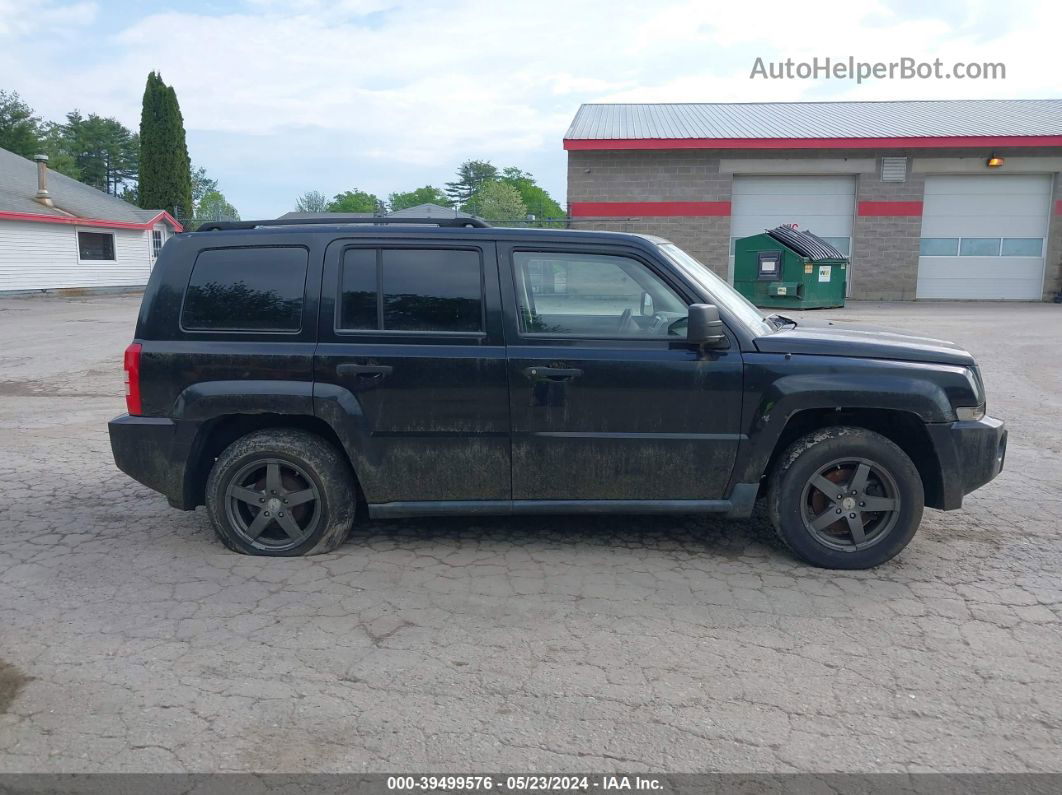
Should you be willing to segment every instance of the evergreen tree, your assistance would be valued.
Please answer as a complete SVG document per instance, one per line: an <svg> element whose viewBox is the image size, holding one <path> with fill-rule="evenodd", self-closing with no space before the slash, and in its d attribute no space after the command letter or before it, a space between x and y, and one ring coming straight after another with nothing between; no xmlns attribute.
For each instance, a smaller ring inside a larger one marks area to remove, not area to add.
<svg viewBox="0 0 1062 795"><path fill-rule="evenodd" d="M120 196L123 187L137 179L139 148L137 136L115 119L104 118L92 113L85 117L75 110L67 114L67 124L60 125L55 144L58 150L57 165L65 164L64 155L72 159L76 169L76 178L85 183L105 192Z"/></svg>
<svg viewBox="0 0 1062 795"><path fill-rule="evenodd" d="M40 121L33 111L20 97L17 92L0 90L0 147L20 155L31 158L40 151L39 129Z"/></svg>
<svg viewBox="0 0 1062 795"><path fill-rule="evenodd" d="M464 205L470 202L478 189L485 183L496 180L498 176L497 169L488 161L469 160L462 163L458 170L457 181L446 183L446 194L454 205Z"/></svg>
<svg viewBox="0 0 1062 795"><path fill-rule="evenodd" d="M153 71L148 77L144 93L140 132L140 178L138 194L140 207L166 210L178 218L190 218L193 211L191 168L182 116L174 89L163 82L159 73Z"/></svg>
<svg viewBox="0 0 1062 795"><path fill-rule="evenodd" d="M48 167L52 170L63 174L77 180L81 181L81 174L67 134L67 125L49 121L41 125L41 148L49 157Z"/></svg>

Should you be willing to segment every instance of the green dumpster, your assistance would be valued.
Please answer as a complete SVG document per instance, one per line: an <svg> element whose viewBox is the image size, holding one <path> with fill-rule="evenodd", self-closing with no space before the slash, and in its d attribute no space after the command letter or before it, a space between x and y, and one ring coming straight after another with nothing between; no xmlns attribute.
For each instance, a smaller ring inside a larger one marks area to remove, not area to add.
<svg viewBox="0 0 1062 795"><path fill-rule="evenodd" d="M736 240L735 248L734 287L758 307L786 307L797 309L844 307L848 258L829 243L808 231L801 232L790 226L781 226L760 234Z"/></svg>

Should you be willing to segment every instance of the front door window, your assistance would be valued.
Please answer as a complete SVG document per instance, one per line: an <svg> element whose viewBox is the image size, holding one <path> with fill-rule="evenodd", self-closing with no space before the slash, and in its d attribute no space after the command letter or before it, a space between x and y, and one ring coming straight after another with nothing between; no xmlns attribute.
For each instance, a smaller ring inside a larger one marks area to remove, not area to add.
<svg viewBox="0 0 1062 795"><path fill-rule="evenodd" d="M521 332L527 335L570 336L589 338L655 338L678 335L678 331L668 329L687 315L686 303L643 263L629 257L595 254L516 251L513 255L516 274Z"/></svg>

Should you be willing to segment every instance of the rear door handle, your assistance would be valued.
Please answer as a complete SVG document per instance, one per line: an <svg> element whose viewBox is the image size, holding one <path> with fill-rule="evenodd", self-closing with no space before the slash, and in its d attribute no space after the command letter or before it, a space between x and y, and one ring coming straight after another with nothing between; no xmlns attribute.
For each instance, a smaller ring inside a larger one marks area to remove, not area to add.
<svg viewBox="0 0 1062 795"><path fill-rule="evenodd" d="M361 365L346 363L337 366L336 371L339 376L352 376L377 379L390 375L393 371L393 367L388 365Z"/></svg>
<svg viewBox="0 0 1062 795"><path fill-rule="evenodd" d="M535 366L526 368L522 372L531 380L545 379L558 380L565 380L577 377L583 374L582 369L576 368L560 368Z"/></svg>

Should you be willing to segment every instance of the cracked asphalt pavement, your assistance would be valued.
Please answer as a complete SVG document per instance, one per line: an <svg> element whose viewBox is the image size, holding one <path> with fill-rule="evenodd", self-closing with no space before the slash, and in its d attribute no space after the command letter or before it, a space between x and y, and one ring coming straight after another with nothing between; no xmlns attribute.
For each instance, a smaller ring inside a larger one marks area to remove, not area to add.
<svg viewBox="0 0 1062 795"><path fill-rule="evenodd" d="M919 331L964 343L980 358L992 413L1010 423L1007 470L953 513L927 510L919 535L899 558L875 570L847 574L800 565L776 543L764 520L648 517L408 520L362 525L335 554L309 559L256 559L229 553L215 540L203 510L184 514L115 469L105 422L123 410L121 355L133 332L140 296L0 298L0 772L300 771L1062 771L1062 377L1059 362L1062 307L1036 304L856 304L824 314Z"/></svg>

